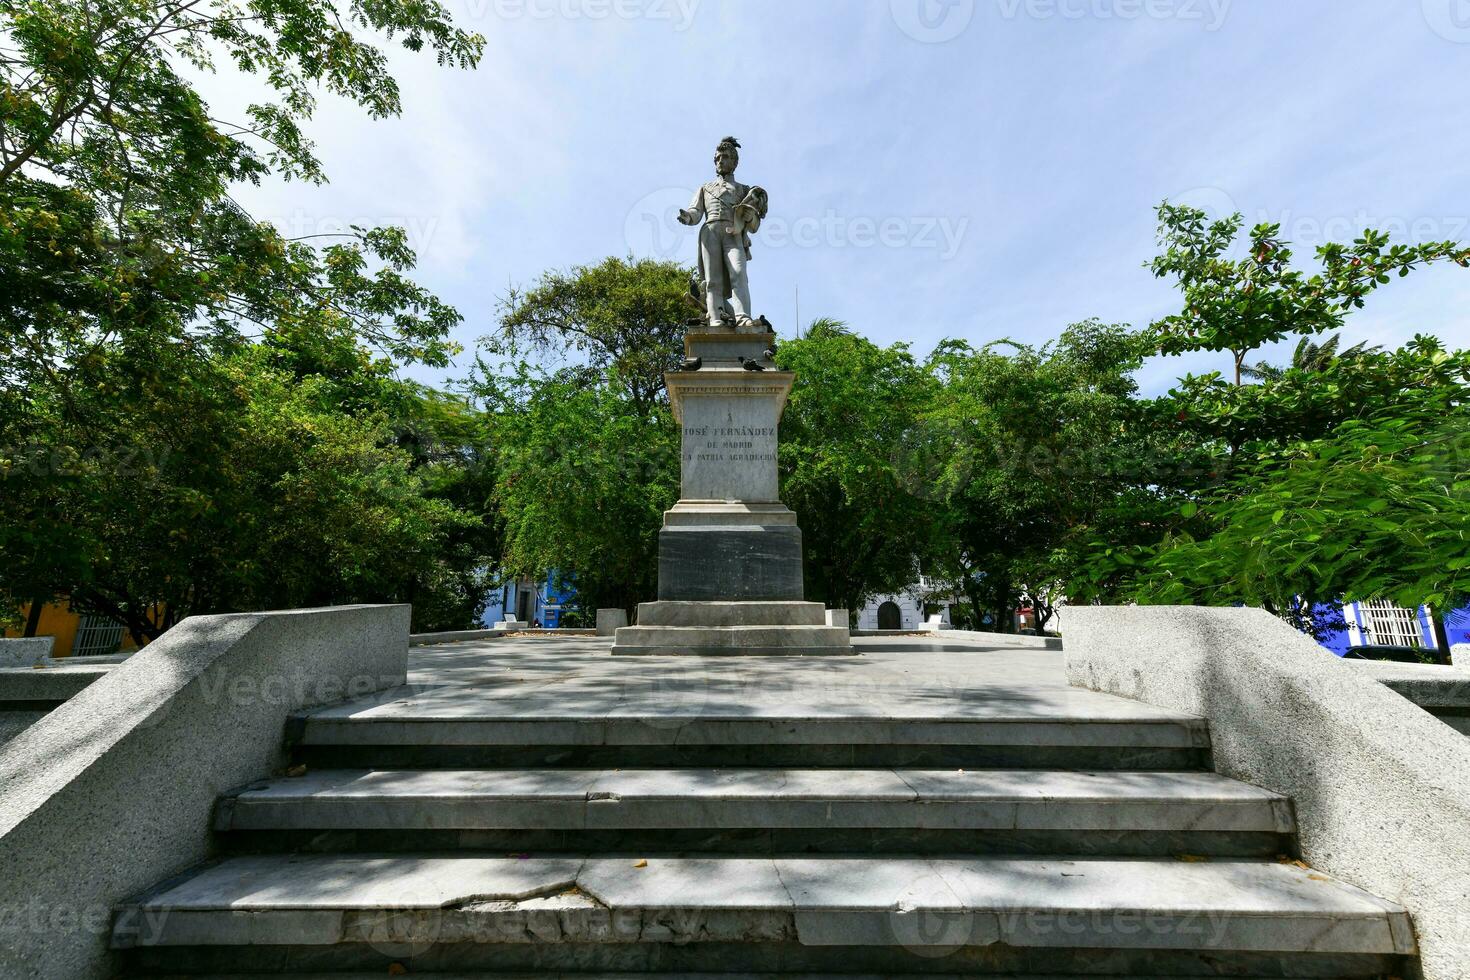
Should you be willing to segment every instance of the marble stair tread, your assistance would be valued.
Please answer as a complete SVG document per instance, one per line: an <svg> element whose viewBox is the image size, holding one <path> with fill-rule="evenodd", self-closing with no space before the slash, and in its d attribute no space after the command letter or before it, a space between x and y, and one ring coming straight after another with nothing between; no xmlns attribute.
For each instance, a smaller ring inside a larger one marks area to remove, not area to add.
<svg viewBox="0 0 1470 980"><path fill-rule="evenodd" d="M710 624L706 625L641 625L619 628L612 651L614 655L640 654L647 656L669 655L736 656L808 656L855 655L848 628L807 624Z"/></svg>
<svg viewBox="0 0 1470 980"><path fill-rule="evenodd" d="M324 829L656 829L873 827L1020 830L1169 830L1292 833L1294 821L1289 801L1277 794L1209 772L1052 771L928 769L630 769L626 770L526 769L469 770L326 770L257 784L224 799L217 812L216 830Z"/></svg>
<svg viewBox="0 0 1470 980"><path fill-rule="evenodd" d="M447 721L505 722L517 725L641 720L672 727L692 721L779 723L823 722L878 726L890 737L895 726L935 723L1056 723L1081 727L1122 723L1205 732L1203 718L1122 698L1074 688L1049 688L994 685L965 690L941 687L896 687L884 677L846 677L826 661L792 661L803 670L780 687L775 681L756 683L736 672L710 670L706 661L656 660L640 661L657 671L614 678L594 678L588 683L535 679L493 686L447 685L398 688L380 695L300 713L294 717L309 735L342 725L388 722L432 727Z"/></svg>
<svg viewBox="0 0 1470 980"><path fill-rule="evenodd" d="M120 909L113 935L114 946L323 945L384 940L485 943L796 941L806 946L988 945L1408 954L1415 948L1405 910L1331 878L1290 864L1254 861L1079 859L805 857L801 858L625 857L560 858L350 854L240 857L216 863Z"/></svg>
<svg viewBox="0 0 1470 980"><path fill-rule="evenodd" d="M784 972L776 973L722 972L718 973L668 972L563 972L559 971L521 972L444 972L435 970L430 976L437 980L894 980L894 974ZM382 980L385 974L378 972L287 973L208 973L208 980ZM1105 977L1096 973L1086 974L1029 973L1023 975L1012 973L986 973L987 980L1118 980L1117 976ZM952 974L927 972L919 975L926 980L974 980L976 973ZM199 980L200 974L151 973L147 980ZM1220 975L1204 976L1170 973L1155 980L1221 980ZM1257 980L1255 976L1235 975L1233 980ZM1319 977L1315 980L1349 980L1349 978Z"/></svg>
<svg viewBox="0 0 1470 980"><path fill-rule="evenodd" d="M1208 745L1207 728L1184 719L1124 718L1085 721L1064 716L995 714L968 718L827 716L746 716L671 710L665 713L633 713L596 718L554 717L523 718L475 715L435 718L387 715L307 718L301 740L308 745L654 745L768 745L871 744L1059 746L1101 747L1200 748Z"/></svg>
<svg viewBox="0 0 1470 980"><path fill-rule="evenodd" d="M793 626L826 627L825 608L822 603L798 601L699 602L683 601L641 602L637 609L637 625L643 627Z"/></svg>

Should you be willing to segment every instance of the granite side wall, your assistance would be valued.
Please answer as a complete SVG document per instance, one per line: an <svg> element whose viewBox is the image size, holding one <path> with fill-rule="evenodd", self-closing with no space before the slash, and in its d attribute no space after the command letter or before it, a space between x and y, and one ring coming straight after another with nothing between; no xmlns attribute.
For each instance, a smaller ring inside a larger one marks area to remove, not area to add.
<svg viewBox="0 0 1470 980"><path fill-rule="evenodd" d="M1296 806L1303 859L1314 866L1406 907L1413 917L1428 980L1461 980L1470 975L1470 740L1364 673L1348 668L1329 652L1263 610L1234 608L1069 606L1064 646L1069 681L1075 685L1207 717L1217 771L1293 797Z"/></svg>
<svg viewBox="0 0 1470 980"><path fill-rule="evenodd" d="M210 815L218 795L278 771L284 760L284 725L291 712L402 684L406 676L409 606L356 606L189 618L0 747L0 977L102 978L113 972L108 945L113 905L209 857L211 850Z"/></svg>

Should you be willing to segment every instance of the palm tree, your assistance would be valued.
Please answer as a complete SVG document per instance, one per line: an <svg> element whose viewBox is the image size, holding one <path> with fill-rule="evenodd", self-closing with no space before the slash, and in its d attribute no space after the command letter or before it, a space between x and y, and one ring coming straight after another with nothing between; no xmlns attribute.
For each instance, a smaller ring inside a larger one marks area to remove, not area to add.
<svg viewBox="0 0 1470 980"><path fill-rule="evenodd" d="M806 339L810 339L833 336L852 336L852 331L844 321L828 317L820 317L811 321L803 335Z"/></svg>
<svg viewBox="0 0 1470 980"><path fill-rule="evenodd" d="M1289 369L1317 372L1323 371L1336 361L1353 359L1377 352L1382 348L1376 346L1368 347L1366 340L1340 351L1341 334L1333 334L1320 344L1314 343L1310 337L1303 337L1295 349ZM1260 381L1279 381L1284 377L1288 369L1264 362L1259 362L1253 366L1242 366L1241 375Z"/></svg>

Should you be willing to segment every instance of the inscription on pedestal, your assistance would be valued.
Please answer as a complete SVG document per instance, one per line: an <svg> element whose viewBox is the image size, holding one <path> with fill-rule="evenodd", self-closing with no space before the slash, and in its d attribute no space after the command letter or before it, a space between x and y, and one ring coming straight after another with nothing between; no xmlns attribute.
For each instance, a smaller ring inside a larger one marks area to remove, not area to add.
<svg viewBox="0 0 1470 980"><path fill-rule="evenodd" d="M735 393L726 388L703 395L685 390L683 406L682 447L682 499L777 501L777 415L771 397L752 398L748 392Z"/></svg>
<svg viewBox="0 0 1470 980"><path fill-rule="evenodd" d="M775 429L768 427L686 427L684 431L684 444L692 450L695 459L701 462L725 462L738 463L755 462L775 459L775 447Z"/></svg>

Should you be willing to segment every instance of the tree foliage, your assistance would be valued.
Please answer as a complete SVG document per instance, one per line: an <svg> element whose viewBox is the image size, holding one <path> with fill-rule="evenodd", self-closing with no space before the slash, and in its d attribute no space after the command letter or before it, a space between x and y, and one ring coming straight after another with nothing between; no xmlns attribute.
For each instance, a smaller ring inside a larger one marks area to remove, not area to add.
<svg viewBox="0 0 1470 980"><path fill-rule="evenodd" d="M1289 368L1307 371L1319 371L1325 369L1337 360L1350 360L1365 354L1378 353L1382 348L1370 345L1364 340L1345 349L1341 348L1341 334L1333 334L1319 343L1308 337L1301 337L1294 351ZM1288 369L1265 362L1259 362L1252 366L1242 368L1243 377L1259 381L1280 380Z"/></svg>
<svg viewBox="0 0 1470 980"><path fill-rule="evenodd" d="M609 378L623 388L636 410L644 414L666 399L662 374L676 366L682 357L683 322L688 316L688 284L692 271L673 262L609 258L597 265L548 272L530 289L512 288L502 303L500 329L481 343L487 354L513 359L531 354L545 361L565 361L570 352L581 357L568 367L579 367L586 384L597 385Z"/></svg>
<svg viewBox="0 0 1470 980"><path fill-rule="evenodd" d="M156 349L169 344L198 352L243 332L340 333L377 345L395 357L443 364L452 350L443 337L459 316L403 275L414 260L400 229L356 228L350 240L318 249L312 243L287 241L273 226L252 220L229 196L232 182L259 182L270 174L320 181L325 178L299 125L313 113L315 85L356 101L376 117L397 113L400 101L383 54L358 35L370 30L397 37L412 51L429 45L441 61L468 67L477 60L483 40L453 28L438 3L353 3L344 11L328 0L228 3L217 0L5 0L0 48L0 119L0 267L10 288L0 312L4 381L86 384L87 355L103 345ZM219 53L264 80L279 99L250 106L243 121L218 120L180 70L208 70Z"/></svg>
<svg viewBox="0 0 1470 980"><path fill-rule="evenodd" d="M494 496L504 525L503 573L539 577L553 571L573 579L580 609L629 608L657 594L657 536L663 514L678 498L679 440L662 377L680 358L689 270L670 262L609 258L596 265L547 272L529 289L513 288L502 303L499 329L484 339L469 389L489 414L500 456Z"/></svg>
<svg viewBox="0 0 1470 980"><path fill-rule="evenodd" d="M554 571L573 579L580 608L630 608L655 597L657 582L657 536L663 512L678 499L678 430L666 404L640 405L609 369L600 382L594 382L585 370L533 368L522 363L501 374L482 366L471 388L490 416L498 452L495 499L505 529L501 566L506 574L539 576Z"/></svg>
<svg viewBox="0 0 1470 980"><path fill-rule="evenodd" d="M1159 524L1154 538L1130 542L1095 536L1090 589L1082 593L1151 602L1249 603L1273 610L1320 637L1341 624L1337 606L1344 600L1389 598L1401 605L1451 607L1470 598L1465 577L1467 489L1464 436L1470 399L1470 354L1446 351L1433 337L1421 336L1392 352L1360 344L1340 351L1336 333L1318 345L1311 337L1341 325L1371 291L1425 263L1443 261L1470 266L1470 252L1457 244L1391 245L1386 235L1368 229L1349 246L1330 244L1317 250L1323 271L1310 276L1289 267L1290 251L1269 225L1252 232L1247 259L1232 262L1221 257L1239 229L1239 216L1206 227L1198 211L1161 207L1161 253L1153 269L1178 275L1185 309L1154 324L1153 335L1162 354L1199 349L1232 350L1238 371L1233 384L1217 374L1187 377L1157 403L1207 460L1208 477L1189 487L1174 519ZM1291 366L1240 370L1245 355L1261 343L1300 336ZM1242 372L1260 383L1242 385Z"/></svg>
<svg viewBox="0 0 1470 980"><path fill-rule="evenodd" d="M1280 224L1261 224L1251 229L1241 258L1230 258L1243 223L1240 213L1211 222L1200 209L1165 203L1158 208L1160 253L1149 266L1158 278L1172 278L1182 294L1183 309L1156 321L1152 327L1161 353L1177 354L1200 350L1232 352L1236 385L1242 382L1242 366L1249 353L1263 345L1297 335L1311 336L1340 328L1347 313L1363 307L1367 296L1396 277L1402 277L1421 266L1446 260L1470 268L1470 246L1448 241L1415 245L1391 244L1387 234L1368 230L1350 244L1329 243L1316 250L1321 270L1313 275L1292 267L1292 245L1280 238Z"/></svg>
<svg viewBox="0 0 1470 980"><path fill-rule="evenodd" d="M237 206L229 188L273 175L319 182L325 178L304 131L318 87L357 102L376 118L399 111L398 90L370 33L433 52L440 63L468 67L478 59L483 39L455 28L439 3L246 0L0 0L0 298L0 455L7 505L0 519L0 596L9 607L64 596L78 609L108 614L145 639L187 613L428 595L423 615L461 620L478 602L472 564L485 549L462 504L475 480L470 468L424 458L397 444L399 427L427 412L447 427L445 403L391 379L391 362L446 364L455 347L446 337L460 315L407 277L416 259L399 228L357 228L337 242L292 241ZM271 96L232 122L217 118L188 80L219 56L258 76Z"/></svg>
<svg viewBox="0 0 1470 980"><path fill-rule="evenodd" d="M251 344L223 357L180 363L166 385L139 384L126 362L96 368L117 382L78 394L104 403L94 415L112 426L82 448L71 442L57 406L39 397L29 416L55 425L5 459L6 519L0 526L0 548L7 556L6 590L14 603L59 593L78 611L99 613L126 625L138 640L154 638L183 616L206 612L311 606L356 601L418 601L416 624L465 626L484 597L474 569L496 550L469 487L482 478L472 459L483 443L466 408L391 377L385 364L371 362L347 343L342 362L332 366L272 344Z"/></svg>
<svg viewBox="0 0 1470 980"><path fill-rule="evenodd" d="M1091 532L1125 535L1163 509L1175 478L1160 466L1177 455L1166 433L1161 437L1146 407L1138 403L1132 373L1140 364L1145 345L1139 336L1123 326L1087 321L1069 326L1056 341L1038 347L1004 340L977 349L956 340L939 345L930 366L942 384L942 394L925 420L923 439L938 464L933 485L946 529L940 569L957 592L968 597L975 626L988 619L1002 630L1011 628L1011 612L1023 601L1033 605L1043 626L1058 598L1076 592Z"/></svg>
<svg viewBox="0 0 1470 980"><path fill-rule="evenodd" d="M1389 597L1406 604L1450 604L1464 597L1464 427L1470 360L1424 336L1395 351L1312 338L1341 323L1389 273L1465 256L1443 246L1404 248L1369 230L1351 248L1324 247L1318 276L1295 271L1273 229L1257 229L1250 259L1223 258L1239 221L1206 226L1185 210L1164 208L1158 269L1179 274L1186 311L1141 331L1093 320L1073 324L1048 344L944 342L920 365L903 345L881 348L834 321L816 321L804 337L782 343L777 362L798 375L780 430L782 495L803 526L808 597L854 609L873 595L909 587L919 575L968 599L960 617L1008 630L1015 607L1031 604L1045 628L1057 601L1244 602L1266 606L1318 634L1330 623L1322 614L1344 599ZM673 265L611 261L545 277L537 289L516 295L491 353L577 351L581 360L549 371L518 367L482 384L508 464L497 481L497 503L507 519L508 565L520 572L573 571L598 600L625 606L653 594L658 515L677 496L676 433L659 373L675 357L685 273ZM1263 342L1299 335L1291 365L1258 369L1249 385L1214 374L1185 377L1165 395L1142 398L1133 377L1147 356L1213 346L1244 356Z"/></svg>
<svg viewBox="0 0 1470 980"><path fill-rule="evenodd" d="M830 320L816 320L802 338L782 344L777 355L778 367L796 372L796 380L781 425L780 455L782 499L796 512L803 534L807 598L855 611L873 594L899 591L915 583L920 563L931 550L935 516L925 488L915 484L908 469L908 442L935 392L931 377L914 360L904 343L882 348Z"/></svg>
<svg viewBox="0 0 1470 980"><path fill-rule="evenodd" d="M1134 597L1149 601L1242 601L1284 611L1350 600L1386 597L1405 605L1452 606L1470 597L1462 569L1469 563L1463 516L1470 501L1466 470L1470 433L1470 352L1448 353L1435 339L1421 336L1397 351L1364 353L1308 368L1293 368L1226 401L1227 409L1201 413L1207 418L1233 418L1228 440L1240 445L1232 478L1200 492L1186 507L1198 511L1204 526L1193 533L1166 536L1156 547L1128 558L1140 563ZM1203 400L1199 390L1170 397ZM1321 633L1307 613L1302 622Z"/></svg>

